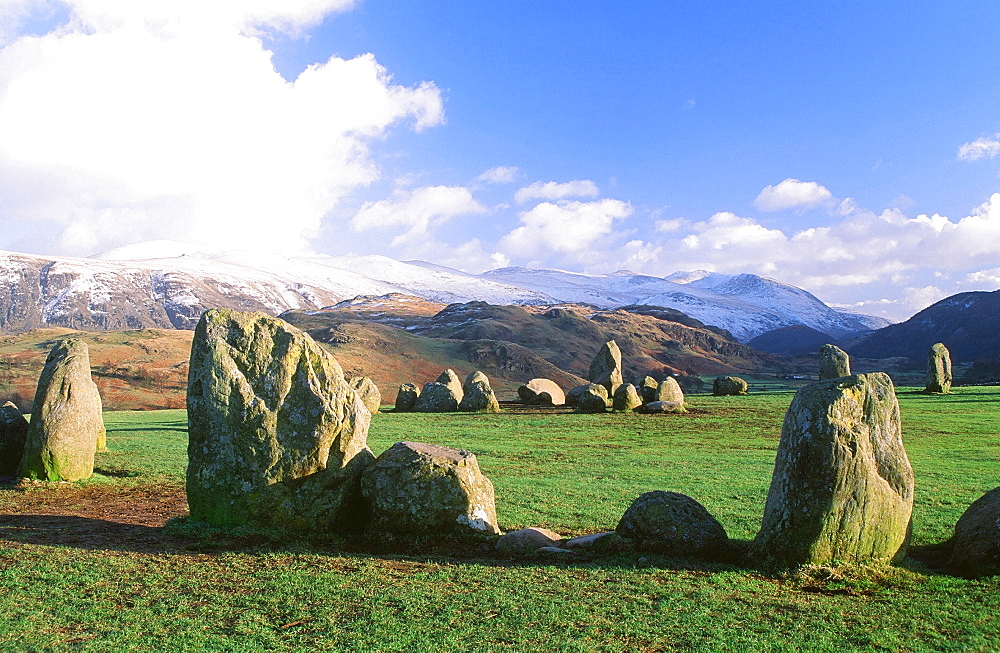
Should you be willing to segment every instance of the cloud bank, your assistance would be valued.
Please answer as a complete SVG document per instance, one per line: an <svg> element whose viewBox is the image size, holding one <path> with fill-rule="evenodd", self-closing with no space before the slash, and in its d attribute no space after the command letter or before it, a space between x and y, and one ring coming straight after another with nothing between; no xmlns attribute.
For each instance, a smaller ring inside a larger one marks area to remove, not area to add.
<svg viewBox="0 0 1000 653"><path fill-rule="evenodd" d="M760 193L754 201L754 206L764 211L777 211L793 209L801 211L832 205L834 201L832 194L828 189L816 182L803 182L796 179L788 178L776 185L768 185Z"/></svg>

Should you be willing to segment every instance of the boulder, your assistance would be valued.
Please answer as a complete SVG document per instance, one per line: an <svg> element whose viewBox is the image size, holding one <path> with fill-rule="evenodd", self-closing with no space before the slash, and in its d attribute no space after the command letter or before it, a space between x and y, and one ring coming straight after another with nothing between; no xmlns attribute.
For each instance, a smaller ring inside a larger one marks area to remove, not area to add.
<svg viewBox="0 0 1000 653"><path fill-rule="evenodd" d="M653 491L642 494L629 506L616 527L617 534L635 541L638 548L669 554L686 555L701 557L714 557L726 552L728 548L728 537L723 527L699 502L681 493L661 491Z"/></svg>
<svg viewBox="0 0 1000 653"><path fill-rule="evenodd" d="M658 385L654 401L659 402L671 402L683 405L684 401L684 394L680 386L675 378L668 376Z"/></svg>
<svg viewBox="0 0 1000 653"><path fill-rule="evenodd" d="M460 399L449 385L431 381L424 386L413 406L413 412L431 413L454 412L458 410Z"/></svg>
<svg viewBox="0 0 1000 653"><path fill-rule="evenodd" d="M593 384L587 383L570 389L565 395L565 404L569 406L574 406L578 405L580 397L583 393L588 392Z"/></svg>
<svg viewBox="0 0 1000 653"><path fill-rule="evenodd" d="M347 380L348 385L355 391L371 414L378 413L381 406L381 395L379 390L375 383L368 377L362 376L358 377L349 377Z"/></svg>
<svg viewBox="0 0 1000 653"><path fill-rule="evenodd" d="M355 391L348 385L338 361L308 335L285 322L261 313L249 313L226 309L210 309L203 314L195 330L190 361L187 395L189 443L188 448L187 495L191 518L217 525L270 526L320 532L346 532L359 526L365 510L360 494L360 473L375 460L366 443L370 414Z"/></svg>
<svg viewBox="0 0 1000 653"><path fill-rule="evenodd" d="M566 404L566 398L562 389L553 381L543 378L536 378L531 380L517 389L518 396L525 405L543 405L560 406Z"/></svg>
<svg viewBox="0 0 1000 653"><path fill-rule="evenodd" d="M647 403L657 400L656 395L659 385L653 377L649 376L645 376L637 385L637 389L642 397L643 403Z"/></svg>
<svg viewBox="0 0 1000 653"><path fill-rule="evenodd" d="M413 442L399 442L378 457L373 465L365 471L362 481L362 492L371 505L371 529L399 534L499 534L493 485L481 472L474 454L464 450Z"/></svg>
<svg viewBox="0 0 1000 653"><path fill-rule="evenodd" d="M651 414L664 413L685 413L686 411L683 403L668 401L655 401L645 404L642 408L642 412Z"/></svg>
<svg viewBox="0 0 1000 653"><path fill-rule="evenodd" d="M15 404L8 401L0 409L0 477L12 477L16 475L24 452L29 424Z"/></svg>
<svg viewBox="0 0 1000 653"><path fill-rule="evenodd" d="M851 375L849 355L837 346L830 344L823 344L819 350L819 380L825 380L843 377Z"/></svg>
<svg viewBox="0 0 1000 653"><path fill-rule="evenodd" d="M91 375L88 347L84 341L68 338L56 344L49 353L38 382L33 404L31 418L19 471L19 476L50 481L74 481L89 478L93 473L95 451L103 447L105 439L101 397Z"/></svg>
<svg viewBox="0 0 1000 653"><path fill-rule="evenodd" d="M436 380L437 383L445 385L451 390L455 397L457 402L461 402L463 395L463 388L462 383L456 373L450 369L445 369Z"/></svg>
<svg viewBox="0 0 1000 653"><path fill-rule="evenodd" d="M949 352L943 343L936 343L930 348L928 356L927 377L925 391L929 393L944 394L950 393L952 382L952 366Z"/></svg>
<svg viewBox="0 0 1000 653"><path fill-rule="evenodd" d="M616 389L612 400L612 406L615 411L632 411L643 406L643 402L635 386L631 384L623 384Z"/></svg>
<svg viewBox="0 0 1000 653"><path fill-rule="evenodd" d="M604 386L610 397L617 387L623 383L621 355L620 349L615 341L611 340L607 342L599 349L590 366L588 376L590 382Z"/></svg>
<svg viewBox="0 0 1000 653"><path fill-rule="evenodd" d="M901 437L899 407L891 380L884 372L826 380L799 389L786 413L761 527L748 552L749 559L767 566L790 567L806 564L881 563L899 559L905 555L909 536L914 487L913 474Z"/></svg>
<svg viewBox="0 0 1000 653"><path fill-rule="evenodd" d="M416 385L412 383L403 383L399 387L393 410L395 412L412 412L420 395L420 388Z"/></svg>
<svg viewBox="0 0 1000 653"><path fill-rule="evenodd" d="M748 392L748 385L746 381L740 377L730 376L716 378L713 383L713 395L718 396L725 396L746 395Z"/></svg>
<svg viewBox="0 0 1000 653"><path fill-rule="evenodd" d="M496 549L501 552L516 553L529 553L545 547L559 546L562 539L560 535L548 529L537 527L529 527L507 533L500 537L496 543Z"/></svg>
<svg viewBox="0 0 1000 653"><path fill-rule="evenodd" d="M499 413L501 409L495 394L490 385L488 380L477 379L471 383L467 382L463 389L463 397L457 408L459 411L470 412Z"/></svg>
<svg viewBox="0 0 1000 653"><path fill-rule="evenodd" d="M576 412L583 413L602 413L607 411L609 400L607 392L604 386L597 384L589 384L583 392L578 396L576 406Z"/></svg>
<svg viewBox="0 0 1000 653"><path fill-rule="evenodd" d="M988 492L971 504L956 523L954 535L952 539L951 570L958 575L966 577L975 577L1000 574L1000 486Z"/></svg>

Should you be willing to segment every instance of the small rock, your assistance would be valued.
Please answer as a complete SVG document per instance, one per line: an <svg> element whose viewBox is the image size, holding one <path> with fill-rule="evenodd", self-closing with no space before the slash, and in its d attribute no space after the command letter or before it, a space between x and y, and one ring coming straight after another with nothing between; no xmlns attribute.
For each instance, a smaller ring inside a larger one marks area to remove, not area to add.
<svg viewBox="0 0 1000 653"><path fill-rule="evenodd" d="M683 403L681 403L670 401L656 401L645 404L642 411L651 414L662 413L682 413L686 412Z"/></svg>
<svg viewBox="0 0 1000 653"><path fill-rule="evenodd" d="M713 395L718 396L727 396L746 395L748 392L748 383L740 377L730 376L716 378L713 383Z"/></svg>
<svg viewBox="0 0 1000 653"><path fill-rule="evenodd" d="M609 531L575 537L565 541L562 545L568 549L578 549L605 548L609 543L613 542L619 537L615 531Z"/></svg>
<svg viewBox="0 0 1000 653"><path fill-rule="evenodd" d="M507 533L499 538L496 543L496 549L503 552L520 553L535 551L544 547L556 547L562 539L560 535L548 529L537 527L529 527Z"/></svg>

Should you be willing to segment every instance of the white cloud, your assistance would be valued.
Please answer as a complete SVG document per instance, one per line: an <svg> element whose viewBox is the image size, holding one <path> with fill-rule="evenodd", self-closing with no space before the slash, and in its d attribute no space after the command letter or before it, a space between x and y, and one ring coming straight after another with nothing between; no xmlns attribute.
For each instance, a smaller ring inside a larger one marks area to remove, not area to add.
<svg viewBox="0 0 1000 653"><path fill-rule="evenodd" d="M415 243L420 240L426 240L433 230L455 217L461 215L486 213L487 209L474 199L470 191L463 187L436 186L420 188L410 191L397 190L391 199L365 203L350 221L354 231L387 230L397 232L389 244L396 246Z"/></svg>
<svg viewBox="0 0 1000 653"><path fill-rule="evenodd" d="M796 179L788 178L776 185L769 185L764 188L753 202L754 206L764 211L776 211L792 209L801 210L812 209L833 204L834 200L829 190L816 182L803 182Z"/></svg>
<svg viewBox="0 0 1000 653"><path fill-rule="evenodd" d="M1000 133L993 137L982 137L974 141L960 145L957 155L957 159L965 161L974 161L986 158L992 159L1000 153Z"/></svg>
<svg viewBox="0 0 1000 653"><path fill-rule="evenodd" d="M551 182L536 182L526 187L519 189L515 194L515 202L522 203L537 199L553 201L573 197L595 197L599 194L599 190L595 183L589 180L575 180L563 183Z"/></svg>
<svg viewBox="0 0 1000 653"><path fill-rule="evenodd" d="M347 193L378 178L379 172L367 155L370 141L383 137L391 126L408 120L417 130L441 123L443 114L440 92L432 83L406 87L392 84L390 76L370 54L347 60L334 57L306 69L294 81L286 81L272 68L270 54L253 34L262 30L294 33L320 21L325 15L352 5L346 0L294 0L290 2L204 2L200 0L70 0L70 23L42 36L17 39L0 49L0 166L5 172L4 212L0 222L32 223L39 234L59 230L58 251L81 254L138 240L162 238L289 251L306 249L327 215Z"/></svg>
<svg viewBox="0 0 1000 653"><path fill-rule="evenodd" d="M520 225L501 239L497 250L510 257L522 259L553 254L560 255L582 255L612 233L613 223L632 214L634 210L629 203L613 199L604 199L590 202L562 200L556 203L544 202L520 214Z"/></svg>
<svg viewBox="0 0 1000 653"><path fill-rule="evenodd" d="M513 183L517 177L520 170L516 167L499 166L490 169L478 176L476 180L492 184L504 184Z"/></svg>

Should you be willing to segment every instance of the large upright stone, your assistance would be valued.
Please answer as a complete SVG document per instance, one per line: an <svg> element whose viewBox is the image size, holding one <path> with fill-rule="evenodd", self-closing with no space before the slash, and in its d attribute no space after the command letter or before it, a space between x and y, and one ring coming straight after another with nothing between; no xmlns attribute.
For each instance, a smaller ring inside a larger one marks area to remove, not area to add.
<svg viewBox="0 0 1000 653"><path fill-rule="evenodd" d="M675 402L683 405L684 401L684 394L680 386L674 377L668 376L658 386L654 401L663 402Z"/></svg>
<svg viewBox="0 0 1000 653"><path fill-rule="evenodd" d="M449 368L443 371L441 375L437 378L436 383L446 385L452 392L456 398L456 402L460 403L463 397L463 385L457 374Z"/></svg>
<svg viewBox="0 0 1000 653"><path fill-rule="evenodd" d="M412 412L420 395L420 388L416 384L410 383L403 383L399 387L393 410L396 412Z"/></svg>
<svg viewBox="0 0 1000 653"><path fill-rule="evenodd" d="M470 374L463 385L463 397L458 406L458 411L469 412L500 413L500 406L487 376L479 370Z"/></svg>
<svg viewBox="0 0 1000 653"><path fill-rule="evenodd" d="M561 406L566 403L566 399L564 391L555 382L545 378L535 378L518 388L517 393L522 402L527 405L540 405Z"/></svg>
<svg viewBox="0 0 1000 653"><path fill-rule="evenodd" d="M381 394L377 386L369 377L362 376L348 378L347 382L350 387L355 390L362 402L370 413L374 414L379 412L381 405Z"/></svg>
<svg viewBox="0 0 1000 653"><path fill-rule="evenodd" d="M74 481L89 478L93 473L95 451L103 447L105 435L100 394L91 377L89 351L85 342L75 339L66 339L55 345L49 353L38 383L32 409L32 415L19 474L24 477L53 481L61 480Z"/></svg>
<svg viewBox="0 0 1000 653"><path fill-rule="evenodd" d="M882 372L822 381L799 389L786 414L762 523L747 555L760 564L788 567L804 564L857 563L881 563L904 557L909 536L913 496L913 473L902 442L899 407L890 378Z"/></svg>
<svg viewBox="0 0 1000 653"><path fill-rule="evenodd" d="M17 472L24 453L29 425L17 406L13 403L8 401L0 409L0 477L8 477L15 476Z"/></svg>
<svg viewBox="0 0 1000 653"><path fill-rule="evenodd" d="M339 533L357 526L363 512L360 490L360 473L375 459L366 443L370 414L355 391L347 385L338 361L303 332L282 321L260 313L248 313L225 309L212 309L201 315L192 344L187 396L189 443L188 448L187 495L191 518L219 525L254 525Z"/></svg>
<svg viewBox="0 0 1000 653"><path fill-rule="evenodd" d="M818 376L819 380L824 380L838 378L851 375L849 355L837 346L830 344L823 344L819 350L819 372Z"/></svg>
<svg viewBox="0 0 1000 653"><path fill-rule="evenodd" d="M363 492L371 506L371 528L376 531L386 531L399 534L499 534L493 485L481 472L475 455L468 451L415 442L399 442L382 454L364 474L362 482Z"/></svg>
<svg viewBox="0 0 1000 653"><path fill-rule="evenodd" d="M612 340L605 343L596 354L589 368L588 379L593 383L604 386L610 396L612 396L617 387L623 383L621 353L616 341Z"/></svg>
<svg viewBox="0 0 1000 653"><path fill-rule="evenodd" d="M948 394L951 390L952 380L952 366L949 352L943 343L936 343L930 348L928 356L927 378L925 391L929 393Z"/></svg>

